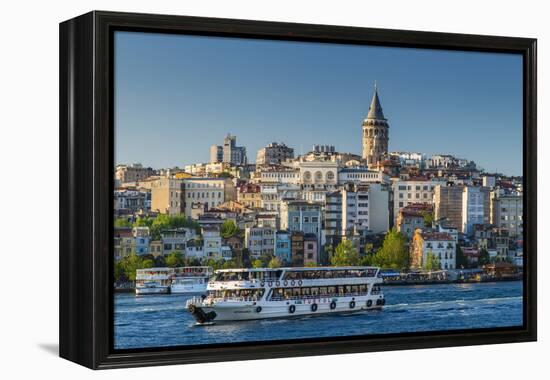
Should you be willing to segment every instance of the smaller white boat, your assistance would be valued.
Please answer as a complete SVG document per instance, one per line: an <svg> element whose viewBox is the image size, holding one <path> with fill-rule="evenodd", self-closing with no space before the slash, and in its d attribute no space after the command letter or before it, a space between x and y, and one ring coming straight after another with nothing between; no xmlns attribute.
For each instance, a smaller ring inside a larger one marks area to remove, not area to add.
<svg viewBox="0 0 550 380"><path fill-rule="evenodd" d="M162 294L168 294L170 290L170 287L165 285L161 285L159 282L155 281L149 281L147 282L142 283L144 284L136 285L135 291L136 295L141 295Z"/></svg>
<svg viewBox="0 0 550 380"><path fill-rule="evenodd" d="M213 272L211 267L183 267L181 268L176 268L174 275L173 275L170 287L172 294L205 294L209 278Z"/></svg>
<svg viewBox="0 0 550 380"><path fill-rule="evenodd" d="M138 269L136 272L136 280L135 295L168 294L170 291L170 283L171 275L170 277L171 268L148 268L144 269Z"/></svg>

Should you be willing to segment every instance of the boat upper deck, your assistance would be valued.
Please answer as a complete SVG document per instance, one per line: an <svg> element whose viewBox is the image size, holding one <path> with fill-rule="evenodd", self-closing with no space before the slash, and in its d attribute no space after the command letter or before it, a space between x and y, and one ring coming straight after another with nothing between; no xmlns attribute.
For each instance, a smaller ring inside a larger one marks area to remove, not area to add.
<svg viewBox="0 0 550 380"><path fill-rule="evenodd" d="M270 281L316 280L333 279L357 279L378 277L379 267L351 267L322 267L284 268L269 268L233 269L219 270L215 272L214 281L219 282L238 282L259 281L261 282Z"/></svg>

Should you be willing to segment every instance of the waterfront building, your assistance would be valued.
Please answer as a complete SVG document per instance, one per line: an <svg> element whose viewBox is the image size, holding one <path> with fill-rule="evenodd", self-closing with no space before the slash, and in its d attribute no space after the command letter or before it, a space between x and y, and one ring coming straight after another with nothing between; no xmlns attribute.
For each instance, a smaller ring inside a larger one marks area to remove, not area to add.
<svg viewBox="0 0 550 380"><path fill-rule="evenodd" d="M388 151L389 131L389 125L383 113L380 103L376 86L375 84L375 90L369 109L367 116L364 120L362 126L362 157L366 162L369 165L377 164Z"/></svg>
<svg viewBox="0 0 550 380"><path fill-rule="evenodd" d="M510 239L509 234L507 229L496 228L494 234L494 248L496 251L496 257L503 260L511 258L509 254L510 243Z"/></svg>
<svg viewBox="0 0 550 380"><path fill-rule="evenodd" d="M254 215L255 222L255 225L259 227L269 227L274 229L277 230L280 228L280 218L278 213L268 212L260 212Z"/></svg>
<svg viewBox="0 0 550 380"><path fill-rule="evenodd" d="M461 247L462 252L466 259L469 265L473 267L477 267L478 266L480 253L478 248L470 246Z"/></svg>
<svg viewBox="0 0 550 380"><path fill-rule="evenodd" d="M239 166L240 165L247 165L246 147L240 147L236 145L236 137L229 134L224 138L222 146L214 145L210 147L210 162L221 162L228 163Z"/></svg>
<svg viewBox="0 0 550 380"><path fill-rule="evenodd" d="M204 251L204 247L199 240L193 239L188 241L187 241L185 249L185 257L188 258L195 258L201 260L205 258Z"/></svg>
<svg viewBox="0 0 550 380"><path fill-rule="evenodd" d="M432 204L433 202L434 188L439 182L423 178L412 178L404 180L403 179L394 181L392 185L393 191L393 216L395 222L396 220L400 209L412 203L421 203Z"/></svg>
<svg viewBox="0 0 550 380"><path fill-rule="evenodd" d="M256 165L269 165L280 164L286 160L294 158L294 149L287 146L283 143L279 143L273 142L258 151L256 159Z"/></svg>
<svg viewBox="0 0 550 380"><path fill-rule="evenodd" d="M114 227L114 260L118 261L130 255L134 251L135 245L135 239L132 233L132 228L128 227Z"/></svg>
<svg viewBox="0 0 550 380"><path fill-rule="evenodd" d="M494 197L492 200L493 211L492 216L492 224L508 231L510 239L523 238L523 196L521 195L506 194Z"/></svg>
<svg viewBox="0 0 550 380"><path fill-rule="evenodd" d="M458 242L459 232L460 231L456 228L442 224L437 224L437 231L442 233L446 233L451 236L454 240L456 242Z"/></svg>
<svg viewBox="0 0 550 380"><path fill-rule="evenodd" d="M275 253L275 228L271 227L247 227L245 230L245 247L249 250L251 258L258 258L262 256L273 256Z"/></svg>
<svg viewBox="0 0 550 380"><path fill-rule="evenodd" d="M293 231L291 234L291 256L292 266L299 267L304 267L304 232L300 231Z"/></svg>
<svg viewBox="0 0 550 380"><path fill-rule="evenodd" d="M131 183L138 182L147 178L155 174L155 172L152 168L148 167L143 167L143 165L139 163L128 165L117 165L115 169L115 178L121 186L126 183Z"/></svg>
<svg viewBox="0 0 550 380"><path fill-rule="evenodd" d="M291 233L287 231L282 231L280 230L275 233L275 255L281 262L283 266L290 266L292 263L291 240Z"/></svg>
<svg viewBox="0 0 550 380"><path fill-rule="evenodd" d="M324 205L325 226L324 230L326 243L335 246L340 242L344 236L350 237L355 236L364 236L366 232L373 233L386 232L389 228L389 190L388 186L382 184L376 183L357 185L349 183L340 190L327 193Z"/></svg>
<svg viewBox="0 0 550 380"><path fill-rule="evenodd" d="M440 261L440 269L456 269L456 241L452 236L446 233L438 232L427 232L417 229L414 234L410 246L410 250L411 268L420 269L424 267L429 253L431 253Z"/></svg>
<svg viewBox="0 0 550 380"><path fill-rule="evenodd" d="M396 226L397 230L404 235L409 239L412 238L416 229L425 229L425 216L432 214L433 208L431 204L426 204L420 203L416 204L412 203L399 210Z"/></svg>
<svg viewBox="0 0 550 380"><path fill-rule="evenodd" d="M191 240L196 238L196 233L194 229L186 228L178 228L176 229L167 229L160 232L162 244L163 255L168 255L175 251L182 253L184 253L187 241Z"/></svg>
<svg viewBox="0 0 550 380"><path fill-rule="evenodd" d="M321 214L322 205L318 203L314 203L297 200L284 200L282 203L280 216L281 220L281 229L292 231L301 231L305 233L313 233L319 237L322 223L322 212Z"/></svg>
<svg viewBox="0 0 550 380"><path fill-rule="evenodd" d="M237 202L241 203L246 207L252 209L258 209L262 207L262 199L261 188L259 185L251 183L246 183L239 187L237 191Z"/></svg>
<svg viewBox="0 0 550 380"><path fill-rule="evenodd" d="M188 217L193 217L193 208L200 204L204 207L200 214L209 210L209 208L214 208L228 201L236 199L236 191L233 181L229 178L205 178L195 177L182 180L185 191L184 213ZM197 214L196 212L195 212L195 219Z"/></svg>
<svg viewBox="0 0 550 380"><path fill-rule="evenodd" d="M228 246L234 252L241 252L244 247L244 243L242 237L235 235L232 236L228 238L223 238L222 242L224 246Z"/></svg>
<svg viewBox="0 0 550 380"><path fill-rule="evenodd" d="M467 186L463 188L462 199L462 227L461 232L470 236L472 236L474 232L473 226L476 224L484 224L490 222L490 196L488 188Z"/></svg>
<svg viewBox="0 0 550 380"><path fill-rule="evenodd" d="M222 245L221 248L221 258L226 261L228 261L232 259L233 257L233 252L231 247L224 245Z"/></svg>
<svg viewBox="0 0 550 380"><path fill-rule="evenodd" d="M463 186L456 186L436 185L434 191L434 219L438 222L444 222L445 225L454 227L462 230L463 225L462 220L462 214Z"/></svg>
<svg viewBox="0 0 550 380"><path fill-rule="evenodd" d="M219 259L222 258L222 239L220 233L220 227L217 225L210 225L202 227L203 247L204 253L204 257L207 258Z"/></svg>
<svg viewBox="0 0 550 380"><path fill-rule="evenodd" d="M324 231L326 242L326 244L335 247L341 242L342 238L342 191L328 192L326 195L324 206Z"/></svg>
<svg viewBox="0 0 550 380"><path fill-rule="evenodd" d="M296 199L300 198L301 190L299 185L295 184L272 182L262 182L258 185L260 186L261 200L261 208L269 212L270 211L279 212L281 207L281 199Z"/></svg>
<svg viewBox="0 0 550 380"><path fill-rule="evenodd" d="M152 182L151 187L151 211L157 212L162 214L175 215L182 214L184 210L184 195L183 180L168 178L160 178Z"/></svg>
<svg viewBox="0 0 550 380"><path fill-rule="evenodd" d="M318 239L316 235L311 233L305 233L304 236L304 254L303 258L304 262L304 266L311 265L317 266L318 262Z"/></svg>
<svg viewBox="0 0 550 380"><path fill-rule="evenodd" d="M485 224L481 225L479 224L474 226L474 239L479 249L483 249L488 250L492 245L494 226L491 224Z"/></svg>
<svg viewBox="0 0 550 380"><path fill-rule="evenodd" d="M327 190L323 189L309 189L301 191L299 197L305 201L312 202L320 203L324 203L326 198Z"/></svg>
<svg viewBox="0 0 550 380"><path fill-rule="evenodd" d="M149 253L155 257L162 256L163 254L163 247L162 240L151 240L149 244Z"/></svg>
<svg viewBox="0 0 550 380"><path fill-rule="evenodd" d="M150 237L150 232L149 227L132 227L132 235L135 240L135 253L138 255L146 255L150 253L149 251Z"/></svg>

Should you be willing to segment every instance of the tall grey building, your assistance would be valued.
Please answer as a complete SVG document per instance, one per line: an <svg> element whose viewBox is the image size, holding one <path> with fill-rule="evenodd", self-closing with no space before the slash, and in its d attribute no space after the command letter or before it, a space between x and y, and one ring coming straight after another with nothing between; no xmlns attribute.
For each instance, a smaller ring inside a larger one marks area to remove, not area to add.
<svg viewBox="0 0 550 380"><path fill-rule="evenodd" d="M236 146L236 137L229 134L225 138L222 146L215 145L210 146L210 162L220 162L229 163L235 165L247 165L246 147L242 147Z"/></svg>

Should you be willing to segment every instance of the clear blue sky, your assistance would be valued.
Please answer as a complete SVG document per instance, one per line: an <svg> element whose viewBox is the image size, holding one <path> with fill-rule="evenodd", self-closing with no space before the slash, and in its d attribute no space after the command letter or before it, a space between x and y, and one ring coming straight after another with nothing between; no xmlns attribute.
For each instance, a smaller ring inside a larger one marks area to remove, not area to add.
<svg viewBox="0 0 550 380"><path fill-rule="evenodd" d="M384 113L390 124L389 151L418 151L428 154L447 153L474 160L486 170L518 175L522 174L522 61L520 55L446 51L207 37L117 32L115 38L115 163L140 163L157 168L209 161L209 145L220 144L228 132L237 136L237 144L246 146L249 159L253 163L258 149L270 142L283 142L294 148L296 153L310 151L312 144L332 144L340 151L361 153L361 123L367 113L376 79Z"/></svg>

